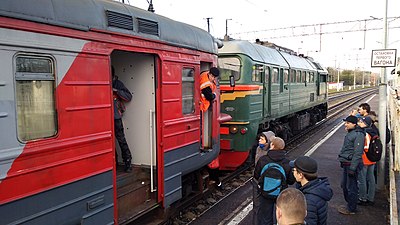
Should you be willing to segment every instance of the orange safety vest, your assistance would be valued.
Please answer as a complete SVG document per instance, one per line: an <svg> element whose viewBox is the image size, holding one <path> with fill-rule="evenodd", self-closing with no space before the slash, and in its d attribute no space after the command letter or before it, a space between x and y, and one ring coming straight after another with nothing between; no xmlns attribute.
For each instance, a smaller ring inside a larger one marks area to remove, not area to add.
<svg viewBox="0 0 400 225"><path fill-rule="evenodd" d="M213 93L215 92L216 86L214 83L209 80L208 75L208 71L204 71L206 72L201 73L200 78L200 95L201 93L200 100L200 110L204 112L205 111L207 111L210 105L210 103L201 92L204 88L210 87Z"/></svg>

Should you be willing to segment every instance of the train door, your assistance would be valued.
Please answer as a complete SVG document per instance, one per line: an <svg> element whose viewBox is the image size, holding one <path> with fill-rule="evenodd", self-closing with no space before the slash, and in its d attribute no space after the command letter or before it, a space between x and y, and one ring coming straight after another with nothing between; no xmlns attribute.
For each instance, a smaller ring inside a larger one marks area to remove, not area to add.
<svg viewBox="0 0 400 225"><path fill-rule="evenodd" d="M206 149L211 149L212 147L212 131L213 123L212 125L213 117L213 111L214 111L213 107L215 107L215 104L211 104L208 110L204 112L200 112L201 114L201 129L202 143L202 147ZM200 69L201 72L206 71L210 68L211 68L211 64L209 63L201 62ZM216 82L218 86L218 81L216 78Z"/></svg>
<svg viewBox="0 0 400 225"><path fill-rule="evenodd" d="M280 104L280 111L284 114L290 113L289 112L290 101L289 94L290 87L289 80L289 69L282 69L281 67L280 72L280 93L282 97Z"/></svg>
<svg viewBox="0 0 400 225"><path fill-rule="evenodd" d="M117 186L117 194L119 223L125 223L133 219L142 212L153 207L157 204L157 169L156 120L155 110L156 108L156 95L155 91L156 81L155 55L120 51L114 51L111 56L111 61L119 80L129 89L133 96L131 101L125 104L126 110L122 117L125 135L132 157L132 172L128 173L124 172L122 163L121 152L117 140L115 140L115 145L118 153L118 157L117 176L116 180Z"/></svg>
<svg viewBox="0 0 400 225"><path fill-rule="evenodd" d="M265 72L263 78L263 104L264 118L266 118L270 116L271 110L270 103L271 99L271 72L270 67L266 66L265 68Z"/></svg>

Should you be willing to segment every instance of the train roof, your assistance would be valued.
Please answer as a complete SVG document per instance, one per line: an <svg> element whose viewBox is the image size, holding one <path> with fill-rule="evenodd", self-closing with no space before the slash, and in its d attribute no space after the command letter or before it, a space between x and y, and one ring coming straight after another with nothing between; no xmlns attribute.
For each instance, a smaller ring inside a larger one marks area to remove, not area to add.
<svg viewBox="0 0 400 225"><path fill-rule="evenodd" d="M292 55L288 53L284 52L280 52L282 55L286 60L290 66L292 68L297 69L301 69L316 70L316 68L309 63L306 58L297 56L296 55Z"/></svg>
<svg viewBox="0 0 400 225"><path fill-rule="evenodd" d="M288 67L289 66L278 50L257 44L251 43L249 41L237 40L223 42L224 46L218 50L218 54L243 54L248 56L255 61L262 62L275 65L280 65Z"/></svg>
<svg viewBox="0 0 400 225"><path fill-rule="evenodd" d="M1 1L0 8L0 16L15 18L76 29L87 31L91 29L97 29L123 33L166 42L170 44L216 54L217 53L216 40L207 32L199 28L164 17L157 14L115 1L105 0L23 0L12 0L8 1Z"/></svg>

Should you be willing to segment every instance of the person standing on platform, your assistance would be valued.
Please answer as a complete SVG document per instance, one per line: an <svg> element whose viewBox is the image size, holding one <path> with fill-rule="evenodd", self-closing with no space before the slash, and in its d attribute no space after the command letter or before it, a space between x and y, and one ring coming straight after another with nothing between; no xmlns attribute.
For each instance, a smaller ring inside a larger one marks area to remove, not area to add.
<svg viewBox="0 0 400 225"><path fill-rule="evenodd" d="M270 148L270 141L271 137L275 137L275 133L271 131L265 131L267 132L262 132L259 136L259 142L258 146L256 150L255 159L255 166L261 156L266 155Z"/></svg>
<svg viewBox="0 0 400 225"><path fill-rule="evenodd" d="M363 163L363 167L360 173L358 178L359 188L359 198L358 205L374 205L375 189L375 180L374 171L376 162L372 162L367 158L366 154L369 150L370 141L372 137L379 134L371 127L373 120L369 117L363 117L358 120L358 124L361 128L365 129L366 135L365 133L364 151L362 157Z"/></svg>
<svg viewBox="0 0 400 225"><path fill-rule="evenodd" d="M307 214L307 201L303 193L298 190L294 188L287 188L281 192L276 201L276 216L278 225L302 225L307 224L304 220Z"/></svg>
<svg viewBox="0 0 400 225"><path fill-rule="evenodd" d="M293 174L289 165L289 161L286 157L284 149L285 145L284 140L278 137L271 137L270 144L270 149L267 154L260 157L255 167L252 181L253 185L253 196L257 196L253 200L253 225L272 225L274 221L274 216L273 212L276 201L276 197L274 198L267 198L263 196L261 192L262 190L258 187L260 178L262 174L261 173L264 167L265 166L270 163L275 163L280 165L283 169L285 173L285 181L280 181L287 184L281 188L286 189L288 184L293 184L295 181Z"/></svg>
<svg viewBox="0 0 400 225"><path fill-rule="evenodd" d="M122 119L123 114L125 110L124 102L128 102L132 100L132 95L128 89L125 86L122 81L121 82L115 74L115 70L112 66L112 86L113 90L114 118L114 128L115 136L118 142L119 146L121 150L122 156L124 163L124 172L132 172L132 167L131 163L132 159L131 153L125 137L123 124ZM116 161L118 166L118 157L116 152Z"/></svg>
<svg viewBox="0 0 400 225"><path fill-rule="evenodd" d="M358 120L355 116L348 116L345 120L345 130L348 132L345 137L343 145L339 154L338 159L343 170L343 174L342 179L341 186L343 190L344 197L347 204L340 207L338 209L339 212L346 215L350 215L355 214L357 207L358 193L358 189L357 180L358 174L362 165L362 157L364 146L365 133L362 128L357 126Z"/></svg>
<svg viewBox="0 0 400 225"><path fill-rule="evenodd" d="M331 188L327 177L318 178L318 172L317 174L318 167L317 162L313 159L307 156L301 156L296 159L290 162L290 165L293 169L293 173L295 178L299 185L299 189L305 196L307 203L307 215L305 219L308 225L327 225L328 209L328 201L330 201L333 195L333 192Z"/></svg>
<svg viewBox="0 0 400 225"><path fill-rule="evenodd" d="M200 74L200 94L201 92L200 100L200 104L201 116L202 120L201 123L203 123L207 116L207 112L212 104L216 97L216 80L219 76L220 72L217 67L212 67L207 71L205 71ZM208 170L210 177L211 182L215 182L217 188L222 189L222 183L219 177L219 157L215 158L208 166Z"/></svg>
<svg viewBox="0 0 400 225"><path fill-rule="evenodd" d="M366 117L364 116L369 116L369 114L371 110L370 105L367 103L363 103L359 105L358 112L361 116Z"/></svg>

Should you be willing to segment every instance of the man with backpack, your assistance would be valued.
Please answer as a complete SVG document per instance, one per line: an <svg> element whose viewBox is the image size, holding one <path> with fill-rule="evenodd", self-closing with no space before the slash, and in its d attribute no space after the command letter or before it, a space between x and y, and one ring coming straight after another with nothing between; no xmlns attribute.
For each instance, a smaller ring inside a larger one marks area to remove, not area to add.
<svg viewBox="0 0 400 225"><path fill-rule="evenodd" d="M360 168L362 165L362 157L364 146L365 133L362 128L357 126L358 121L357 117L350 115L345 120L345 129L348 133L346 134L342 148L338 156L338 159L343 170L343 174L342 179L341 186L343 190L344 197L347 204L338 208L339 212L346 215L351 215L355 214L357 206L358 194L358 190L357 179Z"/></svg>
<svg viewBox="0 0 400 225"><path fill-rule="evenodd" d="M293 184L295 180L289 164L289 160L285 158L285 152L284 150L285 144L282 138L272 136L270 140L270 149L267 154L260 157L256 165L254 172L253 185L255 197L253 203L253 224L258 225L272 225L274 221L274 215L273 213L277 197L283 189L287 188L288 184Z"/></svg>
<svg viewBox="0 0 400 225"><path fill-rule="evenodd" d="M370 117L363 117L358 119L358 125L365 130L366 134L365 133L364 151L362 156L363 166L358 178L359 188L359 198L358 205L374 205L375 187L375 182L374 169L376 162L380 160L382 151L382 145L380 142L378 134L371 126L373 122Z"/></svg>

